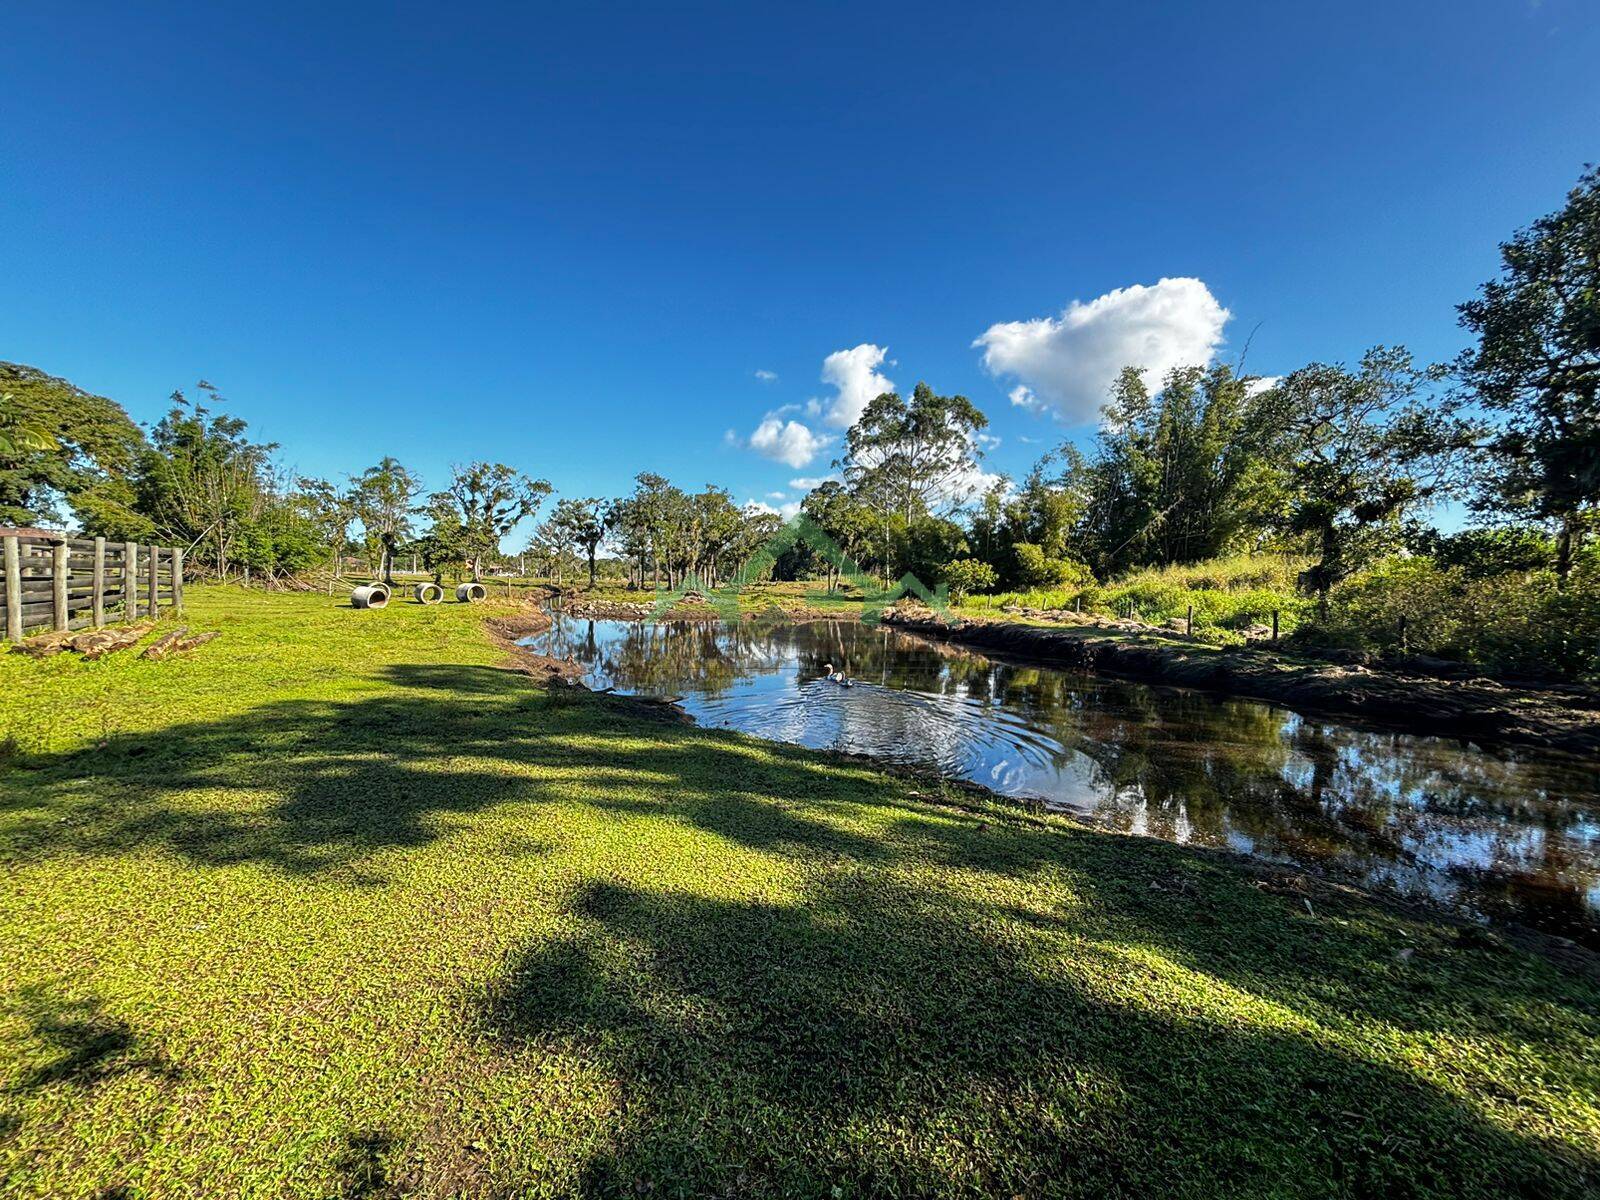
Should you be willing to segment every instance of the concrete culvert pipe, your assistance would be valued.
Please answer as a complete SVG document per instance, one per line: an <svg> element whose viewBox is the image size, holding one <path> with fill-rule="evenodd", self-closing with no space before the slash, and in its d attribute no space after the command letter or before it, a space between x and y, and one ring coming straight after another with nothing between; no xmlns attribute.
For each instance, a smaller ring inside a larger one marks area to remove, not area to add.
<svg viewBox="0 0 1600 1200"><path fill-rule="evenodd" d="M417 601L425 605L436 604L443 600L444 594L442 587L433 583L420 583L415 586L415 597Z"/></svg>
<svg viewBox="0 0 1600 1200"><path fill-rule="evenodd" d="M471 582L459 584L456 590L457 602L472 603L487 599L487 590L481 583Z"/></svg>
<svg viewBox="0 0 1600 1200"><path fill-rule="evenodd" d="M389 592L387 588L381 585L363 585L352 590L351 597L351 603L354 608L361 609L381 609L387 605L389 598Z"/></svg>

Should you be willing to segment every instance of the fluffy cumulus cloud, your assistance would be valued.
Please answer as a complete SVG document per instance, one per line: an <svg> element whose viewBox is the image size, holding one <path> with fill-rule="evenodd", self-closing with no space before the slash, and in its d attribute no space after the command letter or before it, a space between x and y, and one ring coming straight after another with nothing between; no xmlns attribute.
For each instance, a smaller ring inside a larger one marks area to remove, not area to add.
<svg viewBox="0 0 1600 1200"><path fill-rule="evenodd" d="M779 414L768 414L747 439L749 448L764 456L796 469L809 465L830 443L830 438L816 433L799 421L785 419Z"/></svg>
<svg viewBox="0 0 1600 1200"><path fill-rule="evenodd" d="M1011 405L1031 412L1037 412L1044 408L1043 404L1029 387L1019 384L1011 389L1008 395Z"/></svg>
<svg viewBox="0 0 1600 1200"><path fill-rule="evenodd" d="M800 501L793 501L776 506L761 500L749 500L743 506L743 510L749 514L768 514L780 516L784 520L790 519L800 511Z"/></svg>
<svg viewBox="0 0 1600 1200"><path fill-rule="evenodd" d="M1004 494L1008 496L1015 490L1007 477L999 473L986 471L974 464L945 480L932 499L934 504L951 508L964 507L987 493L997 484L1005 483Z"/></svg>
<svg viewBox="0 0 1600 1200"><path fill-rule="evenodd" d="M812 415L821 416L828 425L844 430L855 424L868 404L880 394L894 390L894 383L879 371L886 361L887 349L867 342L850 349L837 351L828 355L823 362L821 380L834 388L833 396L813 400L807 409Z"/></svg>
<svg viewBox="0 0 1600 1200"><path fill-rule="evenodd" d="M879 370L886 362L887 349L867 342L852 348L833 352L822 361L821 380L834 388L831 395L812 399L803 407L806 415L836 429L846 429L857 421L869 402L878 395L894 389L894 384ZM789 415L800 412L802 405L786 404L769 412L746 440L731 432L725 437L729 444L743 445L764 456L797 469L807 466L832 443L834 438ZM759 371L755 374L764 382L776 381L775 373Z"/></svg>
<svg viewBox="0 0 1600 1200"><path fill-rule="evenodd" d="M809 492L821 486L826 482L839 480L840 476L833 474L809 477L805 476L793 478L789 482L790 488L804 492Z"/></svg>
<svg viewBox="0 0 1600 1200"><path fill-rule="evenodd" d="M983 350L983 364L993 375L1014 378L1019 384L1009 393L1012 404L1027 409L1048 408L1069 424L1094 420L1121 368L1130 365L1145 368L1147 381L1155 385L1174 367L1208 363L1221 343L1229 313L1197 278L1164 278L1152 286L1138 285L1117 289L1088 302L1074 301L1058 316L994 324L973 343Z"/></svg>

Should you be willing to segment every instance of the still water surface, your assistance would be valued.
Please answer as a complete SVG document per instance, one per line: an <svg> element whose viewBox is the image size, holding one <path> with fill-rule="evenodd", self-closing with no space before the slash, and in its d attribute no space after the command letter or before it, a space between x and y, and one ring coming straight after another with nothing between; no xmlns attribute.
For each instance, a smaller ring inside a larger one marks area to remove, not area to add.
<svg viewBox="0 0 1600 1200"><path fill-rule="evenodd" d="M556 614L550 631L525 640L538 651L581 662L590 687L682 698L682 706L700 723L816 748L831 748L930 767L1009 796L1031 798L1111 828L1187 843L1224 847L1445 903L1481 917L1511 917L1600 947L1600 770L1574 757L1523 751L1488 751L1454 740L1366 730L1256 702L1018 665L846 621L785 625L594 621ZM828 662L847 671L857 685L846 690L822 678Z"/></svg>

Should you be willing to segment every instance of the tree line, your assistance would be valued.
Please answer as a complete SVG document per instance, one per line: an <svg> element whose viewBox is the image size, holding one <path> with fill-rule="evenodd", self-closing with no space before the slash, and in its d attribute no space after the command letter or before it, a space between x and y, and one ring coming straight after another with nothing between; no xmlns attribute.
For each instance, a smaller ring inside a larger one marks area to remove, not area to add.
<svg viewBox="0 0 1600 1200"><path fill-rule="evenodd" d="M192 569L247 583L294 579L325 571L335 576L351 552L366 558L371 573L392 583L397 561L414 557L427 571L481 577L485 571L519 562L558 580L584 565L593 585L603 545L614 544L635 583L676 585L692 574L712 585L740 569L782 524L777 515L738 504L719 486L688 493L657 474L641 473L632 495L616 498L561 498L538 524L525 548L515 556L502 553L503 542L519 523L537 517L554 490L549 483L501 462L477 461L452 467L444 487L429 491L418 473L390 455L341 482L288 474L275 464L276 445L251 440L245 420L223 411L224 399L204 380L191 393L174 392L168 413L146 434L118 404L30 366L0 362L0 524L59 527L70 520L83 532L120 540L182 545Z"/></svg>
<svg viewBox="0 0 1600 1200"><path fill-rule="evenodd" d="M1111 389L1096 440L1087 451L1064 441L1017 482L981 471L988 418L966 397L941 395L927 385L874 398L848 433L833 476L806 494L801 507L860 567L890 581L908 572L956 591L1070 587L1142 568L1194 563L1228 553L1277 550L1305 561L1298 583L1326 620L1331 596L1355 576L1399 551L1475 570L1547 571L1560 592L1585 572L1600 490L1600 175L1588 168L1559 210L1515 233L1501 248L1501 272L1458 310L1472 345L1446 364L1418 364L1402 346L1374 346L1355 364L1313 362L1274 379L1248 373L1239 364L1180 368L1155 381L1130 364ZM173 395L170 410L146 435L117 404L28 366L0 363L0 522L52 524L68 512L87 533L186 546L190 561L222 578L280 579L336 565L355 550L387 579L399 554L414 554L430 571L472 574L503 564L502 545L512 528L543 513L552 486L503 463L477 461L453 468L446 485L429 492L417 474L389 456L344 481L287 476L208 382ZM728 580L747 565L782 523L714 486L692 492L645 471L625 496L560 498L538 522L521 558L542 575L594 579L606 561L635 587ZM1429 507L1448 499L1467 504L1483 527L1447 537L1427 525ZM771 565L780 578L821 573L836 583L836 567L799 545Z"/></svg>

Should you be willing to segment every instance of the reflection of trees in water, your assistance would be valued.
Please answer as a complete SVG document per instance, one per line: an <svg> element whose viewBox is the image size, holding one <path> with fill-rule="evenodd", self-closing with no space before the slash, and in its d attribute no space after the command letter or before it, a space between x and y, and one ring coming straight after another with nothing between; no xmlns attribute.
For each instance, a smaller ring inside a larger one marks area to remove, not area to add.
<svg viewBox="0 0 1600 1200"><path fill-rule="evenodd" d="M737 681L757 673L765 661L760 639L747 636L737 627L723 628L712 622L620 623L602 639L597 634L595 621L570 621L552 631L556 639L554 653L569 655L623 689L647 693L671 694L690 690L714 694L724 691Z"/></svg>
<svg viewBox="0 0 1600 1200"><path fill-rule="evenodd" d="M1175 840L1230 846L1275 858L1330 863L1367 878L1452 897L1489 879L1519 907L1538 907L1558 925L1594 921L1583 894L1600 885L1600 867L1588 841L1600 827L1600 793L1576 765L1537 756L1500 757L1439 739L1363 730L1311 720L1258 703L1098 679L960 655L944 660L945 681L973 700L1026 713L1066 749L1092 760L1099 798L1093 814L1113 827Z"/></svg>
<svg viewBox="0 0 1600 1200"><path fill-rule="evenodd" d="M1321 861L1405 888L1452 896L1490 876L1519 893L1518 905L1571 910L1571 923L1583 921L1584 893L1600 884L1600 865L1585 844L1586 831L1600 829L1600 796L1575 765L1539 758L1503 758L1438 739L1369 731L1306 719L1261 704L1001 667L995 674L1013 676L995 690L1000 703L1026 705L1050 724L1060 742L1096 762L1105 795L1095 814L1116 827L1168 838L1225 845L1283 859Z"/></svg>
<svg viewBox="0 0 1600 1200"><path fill-rule="evenodd" d="M1369 731L1311 720L1263 704L1015 665L853 623L823 622L803 625L631 624L596 641L592 622L571 648L621 686L641 691L720 693L741 679L793 662L799 688L821 677L826 662L890 690L814 711L806 704L783 718L814 736L823 722L840 745L911 747L946 766L990 754L990 763L1012 751L1055 764L1032 778L1091 787L1095 816L1113 827L1175 840L1223 845L1281 859L1324 862L1408 889L1458 896L1464 885L1491 904L1496 890L1518 907L1536 906L1560 924L1582 925L1586 892L1600 887L1594 842L1600 823L1600 795L1593 773L1550 756L1500 757L1443 740Z"/></svg>

